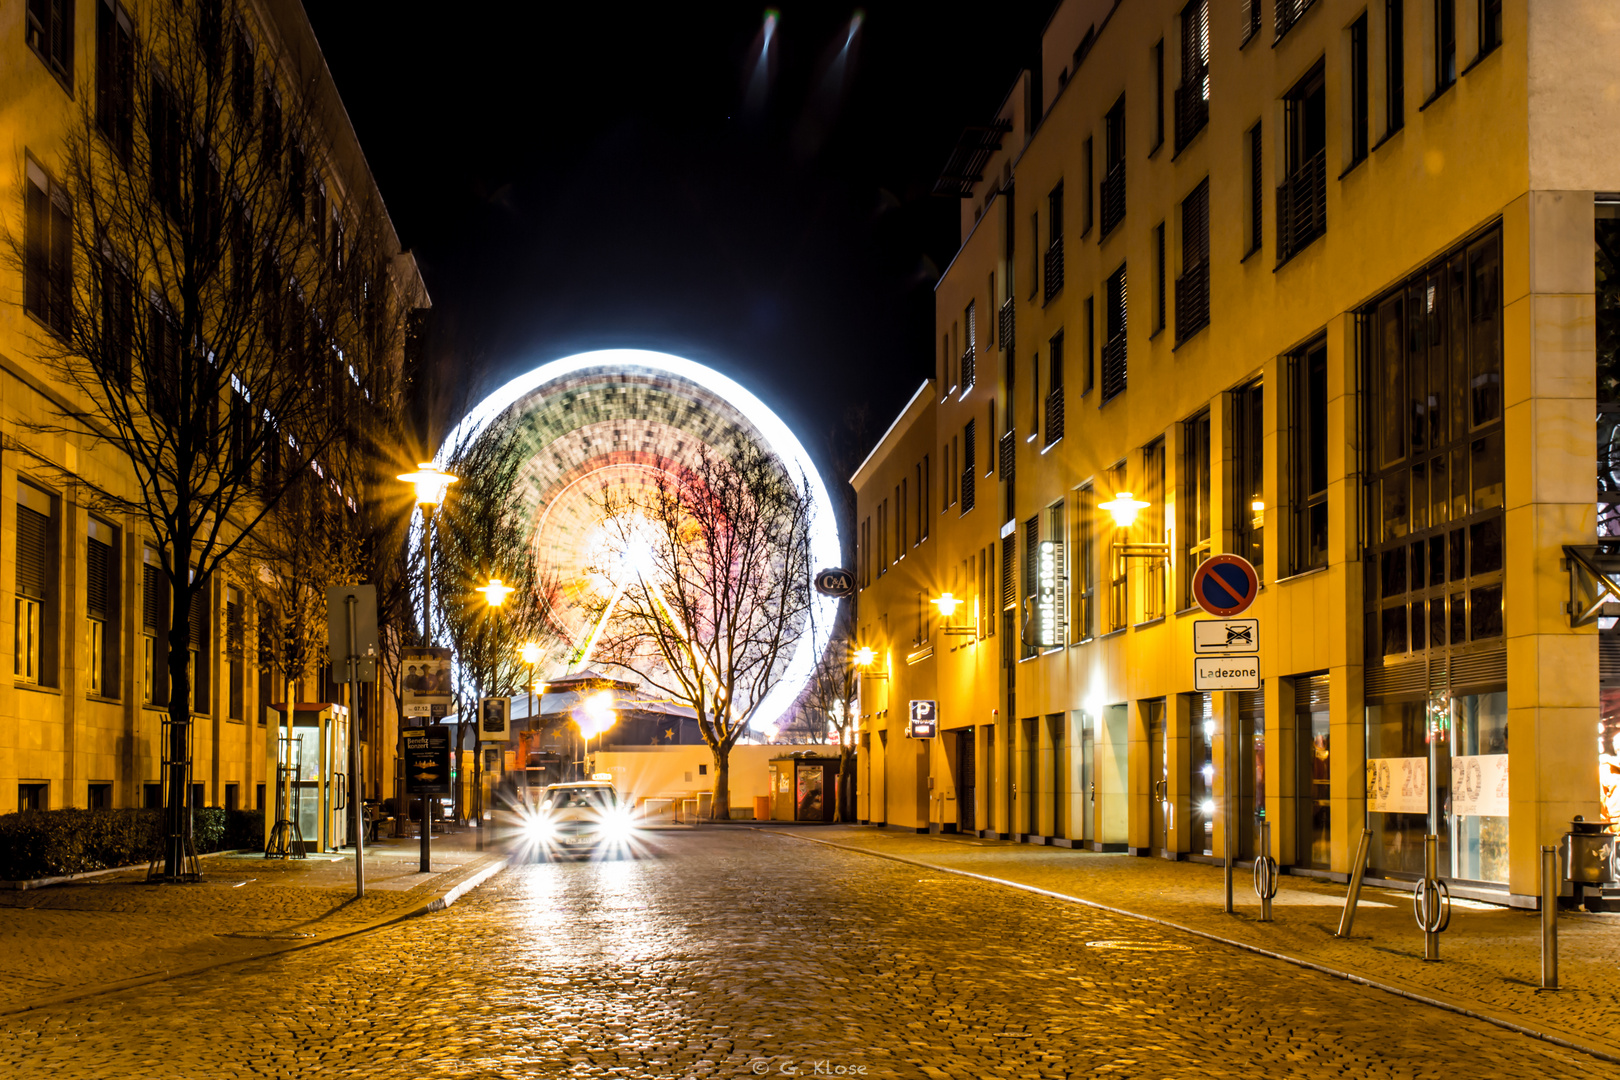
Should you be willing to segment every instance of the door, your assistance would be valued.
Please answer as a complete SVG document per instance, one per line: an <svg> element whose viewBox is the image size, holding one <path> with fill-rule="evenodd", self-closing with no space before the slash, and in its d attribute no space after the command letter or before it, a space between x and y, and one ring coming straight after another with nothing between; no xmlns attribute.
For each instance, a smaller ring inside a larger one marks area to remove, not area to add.
<svg viewBox="0 0 1620 1080"><path fill-rule="evenodd" d="M1051 745L1051 769L1052 825L1051 834L1054 838L1068 836L1068 786L1065 780L1066 759L1065 716L1061 714L1052 714L1047 717L1048 732Z"/></svg>
<svg viewBox="0 0 1620 1080"><path fill-rule="evenodd" d="M1038 720L1032 717L1021 720L1022 735L1020 781L1020 795L1025 837L1040 836L1040 828Z"/></svg>
<svg viewBox="0 0 1620 1080"><path fill-rule="evenodd" d="M957 769L956 784L958 829L963 832L976 832L976 762L975 758L976 730L970 726L956 732L957 743L956 750Z"/></svg>
<svg viewBox="0 0 1620 1080"><path fill-rule="evenodd" d="M1295 680L1297 769L1295 783L1297 817L1296 824L1296 864L1318 869L1330 869L1331 805L1330 735L1327 676L1300 676Z"/></svg>
<svg viewBox="0 0 1620 1080"><path fill-rule="evenodd" d="M1169 772L1168 743L1165 726L1166 717L1164 700L1146 702L1149 750L1150 800L1150 833L1149 848L1164 852L1170 851L1169 832L1171 824L1171 807L1168 783Z"/></svg>
<svg viewBox="0 0 1620 1080"><path fill-rule="evenodd" d="M996 785L996 728L993 724L984 726L984 775L986 782L985 806L986 810L984 830L995 831Z"/></svg>
<svg viewBox="0 0 1620 1080"><path fill-rule="evenodd" d="M1095 734L1092 717L1083 711L1080 716L1080 730L1081 840L1088 843L1096 841L1096 805Z"/></svg>
<svg viewBox="0 0 1620 1080"><path fill-rule="evenodd" d="M1265 727L1263 690L1238 693L1239 713L1239 810L1237 821L1239 832L1238 857L1246 860L1254 858L1259 848L1259 826L1266 816Z"/></svg>
<svg viewBox="0 0 1620 1080"><path fill-rule="evenodd" d="M1213 717L1213 695L1205 693L1192 695L1189 711L1188 751L1186 789L1188 793L1187 808L1190 830L1188 850L1213 856L1214 812L1215 808L1213 782L1213 738L1215 725Z"/></svg>

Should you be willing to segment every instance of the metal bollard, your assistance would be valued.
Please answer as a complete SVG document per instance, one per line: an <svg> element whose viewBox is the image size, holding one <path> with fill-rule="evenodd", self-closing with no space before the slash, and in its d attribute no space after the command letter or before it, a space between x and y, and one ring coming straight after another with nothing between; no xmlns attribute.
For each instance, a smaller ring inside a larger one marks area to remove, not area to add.
<svg viewBox="0 0 1620 1080"><path fill-rule="evenodd" d="M1424 837L1425 865L1425 876L1414 888L1414 917L1424 934L1424 961L1439 961L1439 934L1449 926L1451 907L1448 886L1438 878L1438 835L1429 834Z"/></svg>
<svg viewBox="0 0 1620 1080"><path fill-rule="evenodd" d="M1541 846L1541 855L1541 986L1545 989L1558 989L1558 958L1557 919L1558 899L1561 887L1559 871L1559 854L1555 847Z"/></svg>
<svg viewBox="0 0 1620 1080"><path fill-rule="evenodd" d="M1363 828L1352 870L1339 928L1334 936L1340 938L1346 938L1350 936L1359 900L1370 848L1371 831Z"/></svg>
<svg viewBox="0 0 1620 1080"><path fill-rule="evenodd" d="M1271 902L1278 890L1278 864L1270 855L1270 821L1262 821L1260 825L1260 849L1253 863L1253 877L1254 889L1261 902L1261 913L1259 921L1266 922L1272 921Z"/></svg>

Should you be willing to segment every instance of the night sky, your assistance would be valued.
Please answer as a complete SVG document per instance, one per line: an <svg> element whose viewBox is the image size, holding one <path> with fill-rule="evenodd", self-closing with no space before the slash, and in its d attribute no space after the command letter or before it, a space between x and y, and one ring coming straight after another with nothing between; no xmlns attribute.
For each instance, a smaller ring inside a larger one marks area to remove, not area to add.
<svg viewBox="0 0 1620 1080"><path fill-rule="evenodd" d="M596 347L657 348L709 364L739 380L779 412L818 458L846 475L933 366L932 288L957 246L959 203L929 193L962 125L990 120L1020 67L1031 62L1053 2L873 2L840 64L855 7L823 2L780 5L768 72L755 77L766 8L751 3L511 5L388 4L308 0L309 15L403 242L418 258L436 309L436 350L453 377L437 403L443 423L507 378L547 360ZM868 406L863 436L833 438L854 404Z"/></svg>

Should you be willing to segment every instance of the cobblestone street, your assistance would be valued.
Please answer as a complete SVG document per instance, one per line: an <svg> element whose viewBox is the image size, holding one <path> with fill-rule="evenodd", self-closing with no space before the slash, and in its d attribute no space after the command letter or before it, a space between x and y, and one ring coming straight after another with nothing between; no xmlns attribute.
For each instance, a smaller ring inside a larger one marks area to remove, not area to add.
<svg viewBox="0 0 1620 1080"><path fill-rule="evenodd" d="M749 829L656 833L635 860L514 865L447 910L297 953L225 967L0 1019L0 1075L66 1077L455 1077L847 1075L886 1077L1455 1077L1620 1076L1620 1068L1534 1039L1130 918L966 878Z"/></svg>

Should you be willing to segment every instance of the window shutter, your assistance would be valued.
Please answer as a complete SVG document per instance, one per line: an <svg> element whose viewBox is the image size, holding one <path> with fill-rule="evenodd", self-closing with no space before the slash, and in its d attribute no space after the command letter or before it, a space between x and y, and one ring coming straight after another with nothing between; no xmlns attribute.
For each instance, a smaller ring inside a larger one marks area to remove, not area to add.
<svg viewBox="0 0 1620 1080"><path fill-rule="evenodd" d="M196 590L192 594L189 611L190 635L190 646L200 651L206 648L208 639L207 628L207 620L210 607L208 602L209 582L205 580L194 583Z"/></svg>
<svg viewBox="0 0 1620 1080"><path fill-rule="evenodd" d="M1036 596L1038 585L1036 575L1036 556L1039 539L1039 520L1032 517L1025 522L1024 593L1027 599Z"/></svg>
<svg viewBox="0 0 1620 1080"><path fill-rule="evenodd" d="M143 627L146 632L156 635L162 630L160 620L163 609L164 589L164 575L159 567L148 564L143 566L142 596L143 616Z"/></svg>
<svg viewBox="0 0 1620 1080"><path fill-rule="evenodd" d="M1001 596L1003 608L1010 608L1016 601L1015 566L1014 541L1010 538L1001 540L1002 554L1001 577L1002 585Z"/></svg>
<svg viewBox="0 0 1620 1080"><path fill-rule="evenodd" d="M44 598L47 580L47 556L49 520L46 516L26 506L18 505L17 544L17 567L16 590L19 594L36 598Z"/></svg>
<svg viewBox="0 0 1620 1080"><path fill-rule="evenodd" d="M87 613L94 618L106 619L109 610L108 595L108 582L111 551L108 545L94 538L87 540Z"/></svg>
<svg viewBox="0 0 1620 1080"><path fill-rule="evenodd" d="M1324 674L1305 676L1297 676L1294 681L1295 691L1296 711L1302 713L1327 711L1329 707L1329 695L1328 676Z"/></svg>

